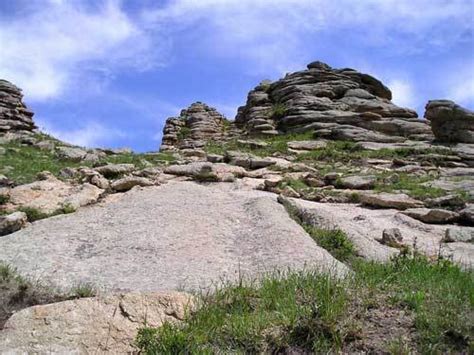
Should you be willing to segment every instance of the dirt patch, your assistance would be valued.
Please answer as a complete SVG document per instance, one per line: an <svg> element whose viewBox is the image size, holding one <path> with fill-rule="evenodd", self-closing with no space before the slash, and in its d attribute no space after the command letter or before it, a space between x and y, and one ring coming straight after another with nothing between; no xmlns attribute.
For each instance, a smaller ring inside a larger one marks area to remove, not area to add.
<svg viewBox="0 0 474 355"><path fill-rule="evenodd" d="M353 337L347 344L344 350L346 354L359 353L388 354L393 353L412 353L416 352L416 330L414 326L414 314L408 310L395 306L391 305L387 297L378 295L371 299L358 296L352 298L354 321L356 325L356 329L354 329Z"/></svg>

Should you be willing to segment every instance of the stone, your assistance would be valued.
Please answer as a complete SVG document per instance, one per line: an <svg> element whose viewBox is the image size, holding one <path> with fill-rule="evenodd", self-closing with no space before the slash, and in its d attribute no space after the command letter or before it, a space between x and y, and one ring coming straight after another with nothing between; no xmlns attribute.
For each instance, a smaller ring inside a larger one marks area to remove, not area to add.
<svg viewBox="0 0 474 355"><path fill-rule="evenodd" d="M459 242L468 243L474 243L474 228L466 227L455 227L451 228L447 228L445 236L442 241L442 242L447 243Z"/></svg>
<svg viewBox="0 0 474 355"><path fill-rule="evenodd" d="M74 162L79 162L83 160L86 156L88 152L80 148L75 147L71 147L61 146L56 148L56 155L57 155L59 159L66 160Z"/></svg>
<svg viewBox="0 0 474 355"><path fill-rule="evenodd" d="M51 353L74 354L105 353L120 354L135 353L139 350L133 345L139 329L145 324L150 327L157 328L166 322L177 324L184 320L185 316L192 313L196 308L196 302L193 296L180 292L168 292L164 293L129 293L91 298L85 298L26 308L14 314L7 322L4 329L0 333L0 352L9 354L18 353Z"/></svg>
<svg viewBox="0 0 474 355"><path fill-rule="evenodd" d="M268 143L262 141L254 140L246 140L240 139L236 142L240 145L246 146L253 149L264 148L268 146Z"/></svg>
<svg viewBox="0 0 474 355"><path fill-rule="evenodd" d="M474 204L469 204L464 209L460 211L461 218L467 223L471 225L474 225Z"/></svg>
<svg viewBox="0 0 474 355"><path fill-rule="evenodd" d="M185 157L194 157L203 158L205 159L207 155L205 151L201 149L183 149L179 152Z"/></svg>
<svg viewBox="0 0 474 355"><path fill-rule="evenodd" d="M411 208L423 207L423 202L412 198L405 194L381 193L376 193L369 192L365 193L360 193L360 200L362 204L374 207L381 208L392 208L402 210L406 209Z"/></svg>
<svg viewBox="0 0 474 355"><path fill-rule="evenodd" d="M194 162L196 163L191 163L183 165L171 165L164 168L164 173L173 175L194 177L198 176L212 173L213 164L206 162Z"/></svg>
<svg viewBox="0 0 474 355"><path fill-rule="evenodd" d="M285 186L281 192L282 195L288 197L299 198L302 196L296 190L289 186Z"/></svg>
<svg viewBox="0 0 474 355"><path fill-rule="evenodd" d="M465 207L465 203L463 199L458 195L447 195L436 198L428 199L424 203L429 207L444 207L461 208Z"/></svg>
<svg viewBox="0 0 474 355"><path fill-rule="evenodd" d="M224 156L222 155L212 154L208 154L207 157L207 161L213 163L219 163L224 161Z"/></svg>
<svg viewBox="0 0 474 355"><path fill-rule="evenodd" d="M451 223L455 221L459 218L459 214L448 210L440 209L418 208L409 208L402 212L404 214L408 216L421 221L425 223Z"/></svg>
<svg viewBox="0 0 474 355"><path fill-rule="evenodd" d="M315 140L313 141L291 141L287 143L288 148L296 150L300 150L309 151L324 148L327 146L327 142L322 140Z"/></svg>
<svg viewBox="0 0 474 355"><path fill-rule="evenodd" d="M37 128L34 123L32 118L34 114L26 106L22 101L23 97L20 89L10 82L5 80L0 80L0 135L11 133L18 134L29 133Z"/></svg>
<svg viewBox="0 0 474 355"><path fill-rule="evenodd" d="M243 167L249 169L255 169L264 168L276 164L276 161L269 158L260 158L248 153L244 153L236 151L227 151L225 157L225 161L231 164Z"/></svg>
<svg viewBox="0 0 474 355"><path fill-rule="evenodd" d="M135 170L135 165L133 164L109 164L107 165L101 166L94 169L94 170L103 175L103 176L108 178L131 173Z"/></svg>
<svg viewBox="0 0 474 355"><path fill-rule="evenodd" d="M97 187L87 183L80 185L72 185L57 179L53 175L45 180L38 181L28 184L20 185L10 189L9 196L10 194L9 203L13 208L26 207L34 208L46 213L51 213L67 205L77 208L96 202L101 197L103 190Z"/></svg>
<svg viewBox="0 0 474 355"><path fill-rule="evenodd" d="M28 221L26 213L22 212L15 212L5 216L0 216L0 237L17 231L25 227Z"/></svg>
<svg viewBox="0 0 474 355"><path fill-rule="evenodd" d="M446 100L432 100L427 103L426 107L425 118L431 122L431 127L437 141L449 143L474 143L474 112L460 106L452 101Z"/></svg>
<svg viewBox="0 0 474 355"><path fill-rule="evenodd" d="M54 142L47 140L42 140L44 141L37 142L34 146L42 150L49 151L54 151L56 146Z"/></svg>
<svg viewBox="0 0 474 355"><path fill-rule="evenodd" d="M380 243L387 246L395 248L399 248L403 246L403 238L401 232L399 228L387 228L389 229L384 229L382 233L382 238L380 239Z"/></svg>
<svg viewBox="0 0 474 355"><path fill-rule="evenodd" d="M273 176L270 178L265 179L264 182L266 188L274 188L278 186L284 179L282 176L276 175L277 176Z"/></svg>
<svg viewBox="0 0 474 355"><path fill-rule="evenodd" d="M377 178L374 176L367 176L355 175L353 176L346 176L341 178L337 180L337 187L347 188L350 189L363 190L372 189L377 181Z"/></svg>
<svg viewBox="0 0 474 355"><path fill-rule="evenodd" d="M112 182L110 186L114 191L122 192L127 191L131 189L136 186L146 187L147 186L153 186L154 182L149 179L144 177L132 176L128 176Z"/></svg>
<svg viewBox="0 0 474 355"><path fill-rule="evenodd" d="M283 207L276 200L276 195L263 191L236 189L234 184L198 184L194 182L172 182L143 189L134 189L123 195L72 213L38 221L15 233L0 239L0 260L17 268L20 274L35 279L39 277L46 284L66 290L79 284L97 285L109 292L141 292L175 290L198 290L213 289L222 282L239 282L242 277L253 279L276 270L300 270L312 268L342 276L349 272L348 268L315 243L299 224L292 220Z"/></svg>

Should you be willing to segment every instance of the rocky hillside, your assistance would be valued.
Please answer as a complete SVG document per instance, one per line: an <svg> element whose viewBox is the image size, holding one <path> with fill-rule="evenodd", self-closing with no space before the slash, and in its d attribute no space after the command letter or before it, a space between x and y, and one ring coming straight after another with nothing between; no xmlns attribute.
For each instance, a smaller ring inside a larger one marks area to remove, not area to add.
<svg viewBox="0 0 474 355"><path fill-rule="evenodd" d="M0 247L0 288L6 291L0 297L0 352L69 352L220 353L428 353L434 349L441 352L468 353L474 346L472 311L474 244L474 114L448 100L429 101L424 118L418 118L415 111L392 104L390 89L374 77L349 69L336 69L316 61L307 68L272 83L264 81L252 91L232 122L204 103L197 102L165 122L161 152L137 154L127 150L89 149L69 145L37 131L18 89L8 82L0 81ZM41 279L41 287L31 280Z"/></svg>

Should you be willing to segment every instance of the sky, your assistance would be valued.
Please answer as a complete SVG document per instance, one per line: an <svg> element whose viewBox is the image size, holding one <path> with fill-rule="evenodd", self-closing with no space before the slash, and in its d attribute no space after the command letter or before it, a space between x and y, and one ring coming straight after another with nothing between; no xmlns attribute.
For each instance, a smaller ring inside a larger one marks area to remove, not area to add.
<svg viewBox="0 0 474 355"><path fill-rule="evenodd" d="M165 120L197 100L215 107L228 118L233 119L238 106L245 104L247 93L263 79L276 80L288 72L304 69L309 62L320 60L336 68L350 67L375 76L383 81L393 92L393 101L399 105L416 109L421 117L428 99L451 99L468 108L474 109L474 0L162 0L0 0L0 78L8 80L23 89L24 101L35 113L35 121L41 129L71 143L89 147L132 147L136 152L158 150Z"/></svg>

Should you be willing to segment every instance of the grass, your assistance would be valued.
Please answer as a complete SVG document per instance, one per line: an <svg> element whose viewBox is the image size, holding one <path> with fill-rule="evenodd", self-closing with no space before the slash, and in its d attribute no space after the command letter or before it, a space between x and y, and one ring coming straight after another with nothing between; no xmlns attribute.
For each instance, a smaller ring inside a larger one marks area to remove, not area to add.
<svg viewBox="0 0 474 355"><path fill-rule="evenodd" d="M239 284L218 289L213 295L201 295L202 306L194 314L190 314L182 325L167 323L159 329L141 328L135 342L144 354L284 353L291 352L336 353L340 351L371 350L375 353L403 350L410 353L417 351L424 353L467 353L474 350L473 336L474 274L460 269L448 261L429 262L425 257L404 255L396 258L385 264L359 261L354 264L354 275L345 279L309 272L303 272L269 276L260 283ZM372 322L380 326L377 319L371 319L370 314L374 309L395 311L385 313L387 327L379 329L381 338L372 338L359 331ZM408 313L413 331L407 344L398 334L407 330L391 318L404 312Z"/></svg>
<svg viewBox="0 0 474 355"><path fill-rule="evenodd" d="M269 117L274 119L278 119L284 117L286 114L288 110L287 106L285 104L281 103L277 103L273 104L269 113Z"/></svg>
<svg viewBox="0 0 474 355"><path fill-rule="evenodd" d="M416 176L405 173L390 173L386 174L381 174L374 188L375 191L384 192L391 192L402 191L414 198L420 199L435 198L446 195L446 191L442 189L424 185L427 181L431 181L435 178L431 176Z"/></svg>
<svg viewBox="0 0 474 355"><path fill-rule="evenodd" d="M179 140L183 140L189 137L191 133L191 129L189 127L183 126L179 131L177 136Z"/></svg>
<svg viewBox="0 0 474 355"><path fill-rule="evenodd" d="M75 212L76 210L73 206L69 205L65 205L61 207L50 213L48 213L44 212L39 209L31 207L28 207L24 206L19 208L18 211L24 212L27 216L29 222L33 222L39 220L63 214L67 214Z"/></svg>
<svg viewBox="0 0 474 355"><path fill-rule="evenodd" d="M215 154L224 155L226 151L236 150L238 151L245 152L264 157L266 156L270 156L276 153L289 154L288 151L287 142L292 141L299 141L312 139L312 133L310 132L299 134L280 135L273 137L261 139L261 141L267 143L267 147L254 148L244 144L239 144L238 140L236 139L226 142L208 142L204 148L208 154Z"/></svg>
<svg viewBox="0 0 474 355"><path fill-rule="evenodd" d="M303 226L306 231L315 241L318 245L325 249L333 256L337 259L343 262L347 262L353 260L356 254L354 246L352 242L348 238L344 232L338 229L333 229L329 230L315 227L308 224L304 224Z"/></svg>
<svg viewBox="0 0 474 355"><path fill-rule="evenodd" d="M87 283L81 283L72 288L70 292L70 298L85 298L92 297L96 296L97 292L95 287L91 284Z"/></svg>
<svg viewBox="0 0 474 355"><path fill-rule="evenodd" d="M8 195L5 195L1 194L0 197L0 206L5 204L9 202L10 198Z"/></svg>
<svg viewBox="0 0 474 355"><path fill-rule="evenodd" d="M2 146L6 149L6 153L0 156L0 174L4 174L18 184L26 184L35 181L38 173L44 171L50 171L53 175L58 176L61 170L68 167L75 168L82 166L92 167L92 163L88 162L80 162L62 161L55 156L54 152L44 151L32 146L26 146L13 142ZM127 163L134 164L139 168L144 168L150 165L161 165L161 164L174 161L175 159L171 154L165 153L144 154L124 153L123 154L111 155L101 160L100 164L112 164Z"/></svg>

